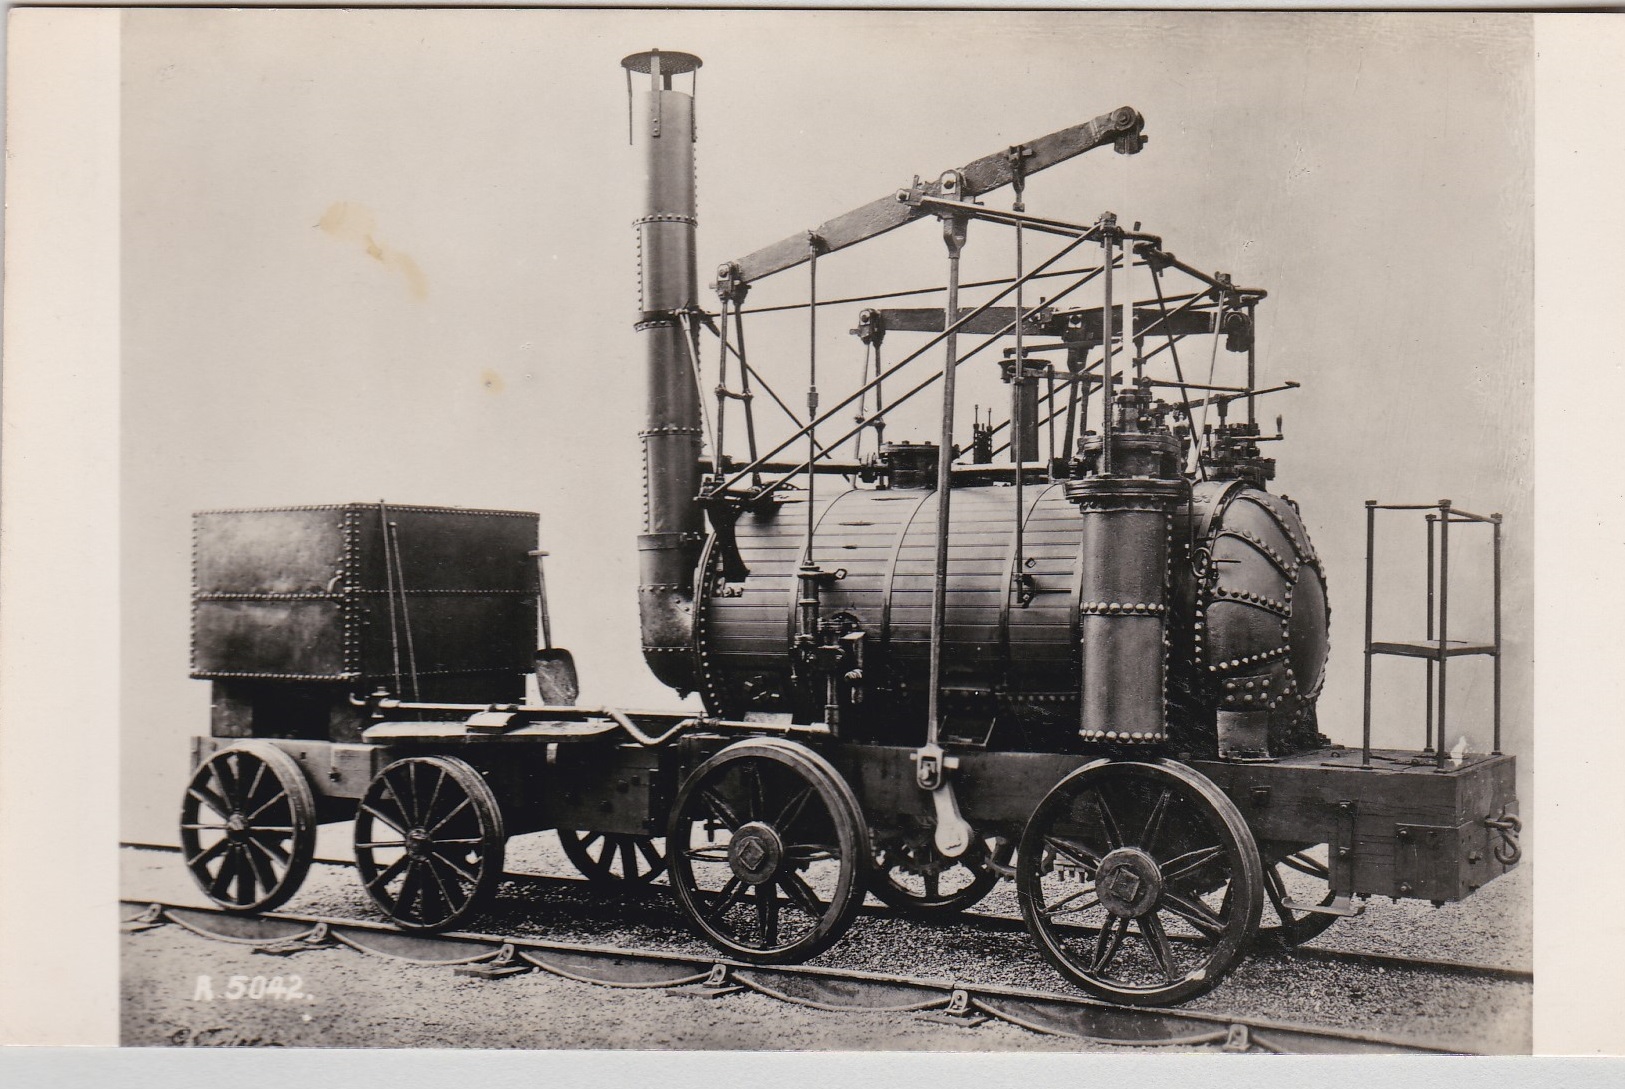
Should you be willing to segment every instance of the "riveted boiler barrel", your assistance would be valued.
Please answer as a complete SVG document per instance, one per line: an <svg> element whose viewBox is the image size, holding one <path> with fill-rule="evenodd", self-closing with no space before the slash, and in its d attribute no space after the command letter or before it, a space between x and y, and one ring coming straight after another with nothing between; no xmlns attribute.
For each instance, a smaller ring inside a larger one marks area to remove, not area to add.
<svg viewBox="0 0 1625 1089"><path fill-rule="evenodd" d="M1096 532L1061 484L1025 488L1022 583L1016 584L1015 490L999 486L957 488L953 497L943 679L950 710L977 697L996 719L992 744L1037 749L1075 748L1083 716L1160 731L1166 693L1170 728L1181 750L1212 752L1225 684L1270 679L1274 706L1264 706L1278 734L1301 716L1317 689L1326 649L1324 587L1297 512L1285 501L1241 482L1201 483L1192 499L1180 499L1153 514L1124 510L1104 515ZM813 557L824 568L847 573L821 590L821 616L846 616L864 635L864 701L849 717L855 731L898 740L923 738L937 493L926 487L846 490L817 500ZM750 574L740 582L725 582L718 557L701 585L696 636L702 690L713 709L732 716L752 711L797 711L789 657L806 521L803 497L741 517L736 527L737 548ZM1149 604L1167 581L1167 612L1087 610L1089 603ZM1154 689L1125 687L1125 679L1148 658L1156 668ZM1201 640L1194 639L1197 614L1205 616ZM1166 623L1173 653L1161 646ZM1253 706L1238 695L1228 706ZM1262 607L1243 594L1267 598Z"/></svg>

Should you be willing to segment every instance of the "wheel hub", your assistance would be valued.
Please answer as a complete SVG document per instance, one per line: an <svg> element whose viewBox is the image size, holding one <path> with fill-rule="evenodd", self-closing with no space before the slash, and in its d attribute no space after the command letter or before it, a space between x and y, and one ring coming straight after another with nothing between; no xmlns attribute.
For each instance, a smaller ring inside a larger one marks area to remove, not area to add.
<svg viewBox="0 0 1625 1089"><path fill-rule="evenodd" d="M734 835L729 847L729 861L732 872L748 884L757 885L764 883L776 874L784 858L784 845L778 834L771 826L758 822L751 822L742 826Z"/></svg>
<svg viewBox="0 0 1625 1089"><path fill-rule="evenodd" d="M242 813L234 811L226 820L227 837L234 841L239 841L244 838L248 825Z"/></svg>
<svg viewBox="0 0 1625 1089"><path fill-rule="evenodd" d="M1113 851L1106 855L1098 868L1095 881L1096 891L1101 902L1113 915L1139 917L1152 909L1160 899L1163 883L1160 869L1154 859L1140 849L1125 847Z"/></svg>
<svg viewBox="0 0 1625 1089"><path fill-rule="evenodd" d="M421 857L426 853L431 842L431 837L423 828L413 828L407 834L405 842L408 854L415 858Z"/></svg>

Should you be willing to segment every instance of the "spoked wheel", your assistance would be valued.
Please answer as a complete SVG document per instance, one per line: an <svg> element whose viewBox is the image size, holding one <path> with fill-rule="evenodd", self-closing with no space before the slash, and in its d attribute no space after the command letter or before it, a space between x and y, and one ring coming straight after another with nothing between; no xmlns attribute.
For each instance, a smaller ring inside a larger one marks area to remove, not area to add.
<svg viewBox="0 0 1625 1089"><path fill-rule="evenodd" d="M867 831L850 788L823 758L801 744L777 739L751 739L729 746L697 767L682 784L674 807L666 842L672 880L681 902L703 935L719 948L756 963L796 963L829 948L851 924L863 897L864 870L870 857Z"/></svg>
<svg viewBox="0 0 1625 1089"><path fill-rule="evenodd" d="M1336 921L1337 916L1295 909L1287 903L1327 905L1331 903L1335 895L1331 889L1326 845L1306 846L1295 844L1266 843L1259 846L1265 860L1263 870L1264 887L1271 909L1264 917L1259 933L1260 937L1287 947L1297 946L1321 934Z"/></svg>
<svg viewBox="0 0 1625 1089"><path fill-rule="evenodd" d="M358 808L354 831L357 869L368 895L400 928L427 931L449 928L476 912L492 892L504 868L505 830L495 797L480 774L460 759L439 756L407 757L388 766L372 781Z"/></svg>
<svg viewBox="0 0 1625 1089"><path fill-rule="evenodd" d="M248 912L271 910L283 904L297 891L306 875L314 853L316 830L315 805L311 788L297 762L273 745L262 741L244 741L217 752L197 768L190 781L182 804L180 829L183 854L189 872L207 896L226 910Z"/></svg>
<svg viewBox="0 0 1625 1089"><path fill-rule="evenodd" d="M573 864L592 882L606 884L629 883L637 884L651 882L666 871L667 863L662 849L652 837L616 833L582 832L561 828L557 832L563 851Z"/></svg>
<svg viewBox="0 0 1625 1089"><path fill-rule="evenodd" d="M1171 760L1152 763L1099 761L1073 772L1050 791L1028 822L1019 849L1018 888L1023 915L1043 954L1063 975L1097 996L1132 1005L1176 1004L1212 989L1244 955L1258 928L1263 897L1262 869L1254 838L1233 803L1206 778Z"/></svg>
<svg viewBox="0 0 1625 1089"><path fill-rule="evenodd" d="M1016 845L1000 836L974 840L965 854L955 860L944 857L935 847L932 828L924 828L890 835L876 845L869 891L897 912L921 919L942 918L956 914L978 904L997 884L1001 876L990 864L1008 865Z"/></svg>

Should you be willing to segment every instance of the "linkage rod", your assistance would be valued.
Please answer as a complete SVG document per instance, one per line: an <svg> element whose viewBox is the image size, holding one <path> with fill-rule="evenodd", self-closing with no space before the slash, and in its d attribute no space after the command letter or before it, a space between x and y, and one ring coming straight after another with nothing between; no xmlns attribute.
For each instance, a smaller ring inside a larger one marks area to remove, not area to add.
<svg viewBox="0 0 1625 1089"><path fill-rule="evenodd" d="M940 372L931 375L894 400L885 409L889 412L932 386L942 376ZM797 473L806 471L811 463L804 463L794 472L788 473L754 493L755 498L766 497L786 484ZM958 359L956 366L967 361L994 343L1014 326L1013 321L1010 326L992 335ZM1093 280L1101 270L1095 270L1060 292L1055 298L1062 298ZM867 421L848 431L829 446L834 451L873 421ZM746 467L723 487L716 490L726 491L753 467ZM764 455L764 459L776 455L794 443L794 435L776 450ZM920 353L917 352L887 371L888 376ZM850 403L858 395L854 395L830 413ZM968 319L974 314L967 314L956 325ZM932 343L936 343L943 339L939 334Z"/></svg>
<svg viewBox="0 0 1625 1089"><path fill-rule="evenodd" d="M821 416L804 425L794 434L788 437L758 460L775 457L791 446L808 431L819 424L826 423L853 404L863 393L896 374L911 362L936 346L962 326L989 309L1017 286L1059 260L1073 249L1088 240L1087 236L1072 240L1025 277L1013 283L984 303L960 316L941 333L935 334L926 343L844 398ZM739 471L718 489L726 491L737 484L756 468L754 462ZM1092 272L1075 288L1093 277Z"/></svg>
<svg viewBox="0 0 1625 1089"><path fill-rule="evenodd" d="M946 286L935 286L822 300L817 305L824 307L846 304L878 301L917 295L941 293L946 290ZM806 308L810 304L803 302L749 308L739 312L746 314L757 314L788 311ZM992 279L962 283L960 287L962 291L987 287L994 287L1014 283L1014 277L1002 277ZM1053 270L1033 275L1030 279L1042 279L1085 274L1095 270L1091 268L1073 268L1061 270ZM1169 297L1170 302L1181 301L1189 296ZM1191 297L1205 297L1204 292Z"/></svg>

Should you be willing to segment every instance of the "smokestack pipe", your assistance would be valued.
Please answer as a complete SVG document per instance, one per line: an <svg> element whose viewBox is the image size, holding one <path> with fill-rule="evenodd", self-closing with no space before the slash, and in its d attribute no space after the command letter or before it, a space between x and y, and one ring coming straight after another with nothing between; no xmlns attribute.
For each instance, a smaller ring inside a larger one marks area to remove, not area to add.
<svg viewBox="0 0 1625 1089"><path fill-rule="evenodd" d="M643 211L636 221L639 261L640 315L635 327L644 338L647 377L645 426L643 430L645 503L644 531L640 536L640 620L645 660L659 680L683 692L696 688L693 649L693 576L703 535L703 514L696 500L700 485L701 412L690 353L697 352L681 317L697 304L693 94L672 89L673 76L696 72L702 61L691 54L653 50L624 58L630 94L633 73L649 75L649 90L631 94L631 133L645 172Z"/></svg>

